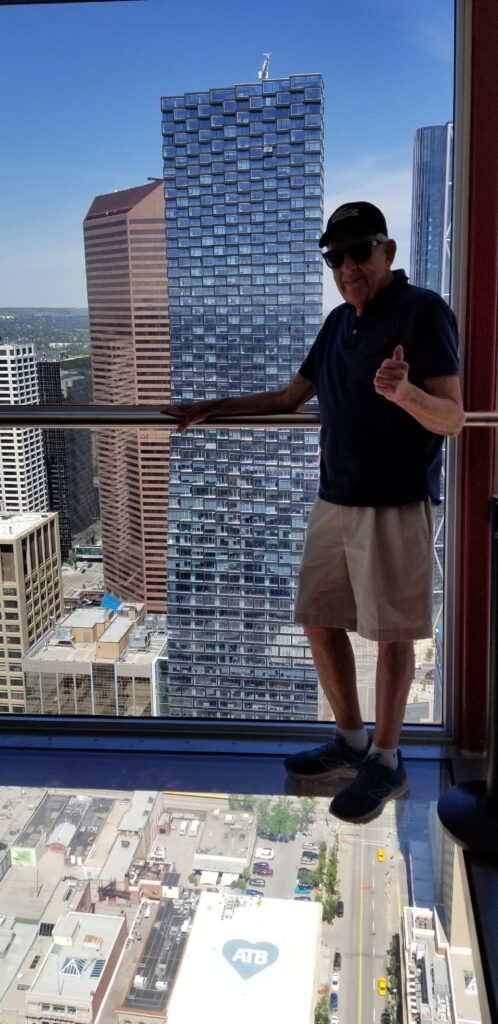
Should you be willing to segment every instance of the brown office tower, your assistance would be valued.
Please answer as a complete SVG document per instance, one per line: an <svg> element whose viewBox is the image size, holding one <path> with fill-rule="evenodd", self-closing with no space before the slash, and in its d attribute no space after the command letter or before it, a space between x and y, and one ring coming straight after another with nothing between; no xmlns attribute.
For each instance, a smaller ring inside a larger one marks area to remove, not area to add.
<svg viewBox="0 0 498 1024"><path fill-rule="evenodd" d="M163 182L155 182L95 198L84 221L85 251L94 398L96 404L161 406L170 399L170 354ZM169 469L169 432L122 428L97 431L97 453L105 586L116 596L144 602L148 612L165 612L166 606L167 508Z"/></svg>

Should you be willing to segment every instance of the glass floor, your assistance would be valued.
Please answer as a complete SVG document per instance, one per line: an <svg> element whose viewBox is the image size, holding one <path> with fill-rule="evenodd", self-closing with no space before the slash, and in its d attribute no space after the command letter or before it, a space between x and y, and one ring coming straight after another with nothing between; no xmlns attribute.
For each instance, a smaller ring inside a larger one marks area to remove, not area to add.
<svg viewBox="0 0 498 1024"><path fill-rule="evenodd" d="M178 773L169 771L164 790L3 786L0 790L0 1021L82 1021L117 1024L163 1020L171 1024L218 1024L281 1021L287 1024L378 1024L481 1020L468 924L462 892L461 854L440 827L435 806L442 788L448 784L444 762L406 759L411 782L409 796L389 804L379 818L364 826L347 825L330 816L331 786L290 792L279 758L212 757L199 790L201 759L175 757Z"/></svg>

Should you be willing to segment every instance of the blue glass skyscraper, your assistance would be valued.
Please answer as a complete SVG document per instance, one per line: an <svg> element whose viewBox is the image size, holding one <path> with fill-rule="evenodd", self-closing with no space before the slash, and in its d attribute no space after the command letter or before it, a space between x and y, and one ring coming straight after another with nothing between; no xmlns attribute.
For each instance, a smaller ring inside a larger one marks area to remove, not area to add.
<svg viewBox="0 0 498 1024"><path fill-rule="evenodd" d="M322 322L322 268L318 245L323 223L323 81L315 73L163 98L162 115L171 342L172 402L277 389L289 383L312 343ZM202 430L172 438L168 522L168 710L170 714L241 718L314 718L317 714L317 681L301 631L292 625L293 598L307 515L315 496L318 468L316 431L289 430Z"/></svg>
<svg viewBox="0 0 498 1024"><path fill-rule="evenodd" d="M449 122L443 125L427 126L415 130L413 164L410 277L414 285L429 288L437 292L449 303L450 296L451 248L452 234L453 124ZM433 719L437 723L442 717L443 598L444 591L444 486L443 499L436 511L434 543L434 572L433 605L435 664ZM443 474L447 462L443 460Z"/></svg>
<svg viewBox="0 0 498 1024"><path fill-rule="evenodd" d="M411 244L410 275L412 284L433 289L449 302L451 249L453 134L453 123L423 127L416 130L414 142L413 167Z"/></svg>

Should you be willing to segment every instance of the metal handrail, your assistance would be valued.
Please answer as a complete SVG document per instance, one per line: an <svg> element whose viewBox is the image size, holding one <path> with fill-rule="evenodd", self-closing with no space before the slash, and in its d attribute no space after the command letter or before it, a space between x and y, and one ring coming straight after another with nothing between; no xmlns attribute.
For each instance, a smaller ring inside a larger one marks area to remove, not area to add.
<svg viewBox="0 0 498 1024"><path fill-rule="evenodd" d="M19 427L42 427L54 429L68 429L110 426L142 426L173 430L178 424L178 418L160 413L160 406L86 405L57 406L49 405L43 406L26 405L22 406L0 406L0 426ZM285 428L316 428L319 423L319 416L317 410L303 413L296 413L265 415L223 416L214 417L199 425L199 429L212 428L264 427Z"/></svg>
<svg viewBox="0 0 498 1024"><path fill-rule="evenodd" d="M141 426L173 430L179 421L174 417L160 413L160 406L106 405L23 405L5 406L0 406L0 427L35 427L55 429L86 429L94 427ZM201 429L268 427L276 429L287 429L316 428L321 421L316 406L305 406L303 412L265 415L245 415L215 416L197 426ZM498 424L498 411L472 411L465 414L465 426L490 427Z"/></svg>

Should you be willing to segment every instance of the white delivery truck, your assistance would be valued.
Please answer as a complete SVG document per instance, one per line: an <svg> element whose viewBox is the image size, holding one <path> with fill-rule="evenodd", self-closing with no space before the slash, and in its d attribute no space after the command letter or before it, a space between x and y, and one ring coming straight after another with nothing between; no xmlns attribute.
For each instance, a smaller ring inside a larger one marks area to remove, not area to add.
<svg viewBox="0 0 498 1024"><path fill-rule="evenodd" d="M198 819L195 819L191 821L189 831L189 835L192 836L196 836L198 833L200 822Z"/></svg>
<svg viewBox="0 0 498 1024"><path fill-rule="evenodd" d="M187 820L183 820L181 823L179 830L179 835L185 835L187 832L189 826L189 822Z"/></svg>

